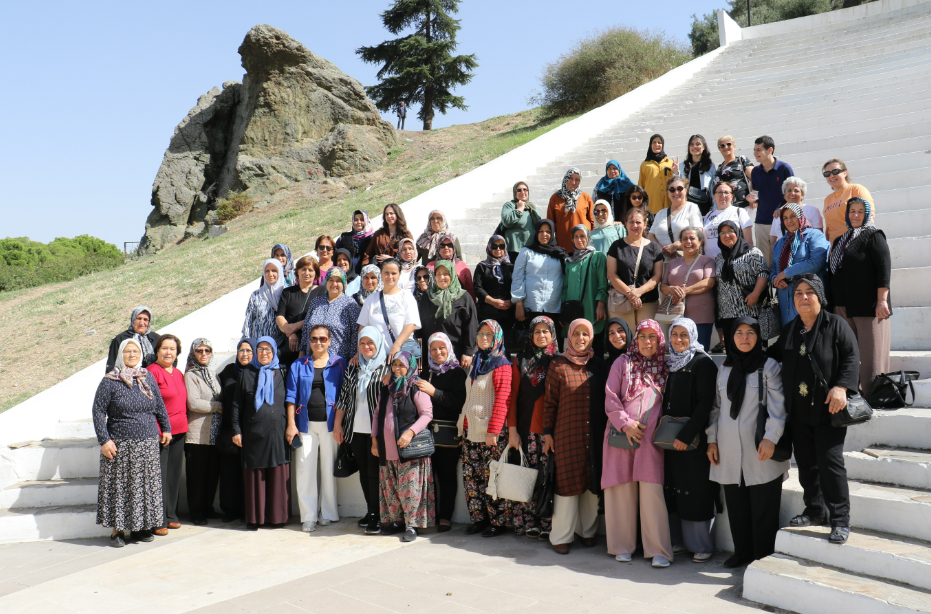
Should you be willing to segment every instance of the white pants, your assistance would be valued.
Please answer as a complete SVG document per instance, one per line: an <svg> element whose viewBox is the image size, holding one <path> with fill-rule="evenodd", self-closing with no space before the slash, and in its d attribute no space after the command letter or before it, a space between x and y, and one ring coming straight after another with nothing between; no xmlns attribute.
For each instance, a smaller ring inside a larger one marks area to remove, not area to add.
<svg viewBox="0 0 931 614"><path fill-rule="evenodd" d="M598 510L599 501L597 496L588 490L580 495L568 497L554 495L554 507L550 537L550 541L552 545L567 544L573 542L576 533L585 538L590 538L595 536L597 530Z"/></svg>
<svg viewBox="0 0 931 614"><path fill-rule="evenodd" d="M774 242L771 234L770 234L772 225L771 224L754 224L754 245L761 251L768 266L771 266L772 254L772 250Z"/></svg>
<svg viewBox="0 0 931 614"><path fill-rule="evenodd" d="M303 441L302 447L292 451L292 455L301 522L318 521L318 515L332 521L338 521L336 481L333 474L337 450L337 444L328 430L326 421L310 421L308 427L308 432L300 434ZM320 479L318 484L318 468L320 473Z"/></svg>

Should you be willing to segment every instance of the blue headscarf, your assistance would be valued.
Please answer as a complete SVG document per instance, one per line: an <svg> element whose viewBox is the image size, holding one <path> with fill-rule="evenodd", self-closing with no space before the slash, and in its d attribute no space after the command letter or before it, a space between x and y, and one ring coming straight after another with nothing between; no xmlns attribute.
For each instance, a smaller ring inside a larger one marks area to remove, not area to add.
<svg viewBox="0 0 931 614"><path fill-rule="evenodd" d="M600 192L612 194L614 198L620 200L626 192L633 184L621 167L617 160L610 160L606 165L605 176L601 178L597 184L595 189ZM612 165L616 167L619 173L618 177L610 180L607 175L608 168Z"/></svg>
<svg viewBox="0 0 931 614"><path fill-rule="evenodd" d="M371 326L367 326L362 328L358 335L359 341L364 337L371 339L376 344L376 354L371 358L367 358L359 351L359 374L357 383L358 389L362 390L366 389L374 372L386 363L387 357L387 346L383 334L375 327Z"/></svg>
<svg viewBox="0 0 931 614"><path fill-rule="evenodd" d="M274 403L274 374L279 368L278 350L276 341L271 336L262 336L255 343L253 360L251 364L259 370L254 403L257 412L266 402L270 404ZM269 343L273 351L273 360L267 365L261 365L258 361L258 345L264 342Z"/></svg>

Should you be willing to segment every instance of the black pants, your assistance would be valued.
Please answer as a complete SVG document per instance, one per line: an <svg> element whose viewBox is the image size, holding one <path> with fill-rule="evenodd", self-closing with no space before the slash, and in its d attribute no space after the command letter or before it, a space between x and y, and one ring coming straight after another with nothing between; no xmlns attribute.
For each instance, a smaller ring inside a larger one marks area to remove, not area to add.
<svg viewBox="0 0 931 614"><path fill-rule="evenodd" d="M160 459L164 512L164 526L172 522L180 522L177 511L184 454L184 447L186 432L179 435L173 435L170 444L160 447Z"/></svg>
<svg viewBox="0 0 931 614"><path fill-rule="evenodd" d="M777 533L779 529L779 515L782 487L782 475L770 482L751 486L729 484L723 485L731 533L734 542L735 552L744 562L761 559L773 553Z"/></svg>
<svg viewBox="0 0 931 614"><path fill-rule="evenodd" d="M241 452L237 449L234 454L220 454L218 462L219 466L219 491L220 505L225 521L244 517L244 501L243 476Z"/></svg>
<svg viewBox="0 0 931 614"><path fill-rule="evenodd" d="M437 447L432 457L432 466L436 496L436 514L437 520L444 520L451 521L453 514L458 490L457 467L460 456L460 448Z"/></svg>
<svg viewBox="0 0 931 614"><path fill-rule="evenodd" d="M799 481L804 491L805 514L816 520L824 518L829 519L832 527L849 527L849 512L850 508L849 491L843 453L847 427L838 428L832 427L829 423L814 427L795 419L792 424L792 438L795 458L798 466Z"/></svg>
<svg viewBox="0 0 931 614"><path fill-rule="evenodd" d="M350 445L359 470L359 478L367 506L367 514L373 514L379 518L379 469L378 458L371 453L371 435L364 433L354 433Z"/></svg>
<svg viewBox="0 0 931 614"><path fill-rule="evenodd" d="M187 444L184 449L186 472L188 509L192 520L206 520L213 512L213 503L217 490L220 472L220 457L215 446L200 444Z"/></svg>

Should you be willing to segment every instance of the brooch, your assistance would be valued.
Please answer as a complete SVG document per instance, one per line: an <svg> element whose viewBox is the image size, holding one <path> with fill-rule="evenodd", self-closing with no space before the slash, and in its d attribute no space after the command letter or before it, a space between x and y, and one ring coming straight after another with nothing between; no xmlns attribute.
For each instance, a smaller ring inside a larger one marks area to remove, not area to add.
<svg viewBox="0 0 931 614"><path fill-rule="evenodd" d="M807 351L806 347L804 343L802 343L799 351L800 356L805 356L807 352Z"/></svg>
<svg viewBox="0 0 931 614"><path fill-rule="evenodd" d="M799 393L802 397L806 397L807 396L809 391L806 383L802 382L799 386Z"/></svg>

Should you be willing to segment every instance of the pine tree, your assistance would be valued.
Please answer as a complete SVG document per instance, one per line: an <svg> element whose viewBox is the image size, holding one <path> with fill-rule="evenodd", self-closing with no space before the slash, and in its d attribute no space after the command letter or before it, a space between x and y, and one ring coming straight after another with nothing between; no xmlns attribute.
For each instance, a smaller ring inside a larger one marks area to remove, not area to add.
<svg viewBox="0 0 931 614"><path fill-rule="evenodd" d="M449 15L458 11L459 0L395 0L392 6L380 15L385 28L395 36L412 27L416 31L400 38L385 41L375 47L361 47L355 51L365 63L384 64L378 73L379 84L365 88L367 93L375 102L378 109L387 112L393 110L402 99L409 107L413 102L421 105L418 115L424 130L431 130L436 109L445 114L450 107L467 110L464 98L451 93L455 86L468 83L474 77L472 72L478 65L475 54L452 56L456 46L456 33L460 28L459 21Z"/></svg>

